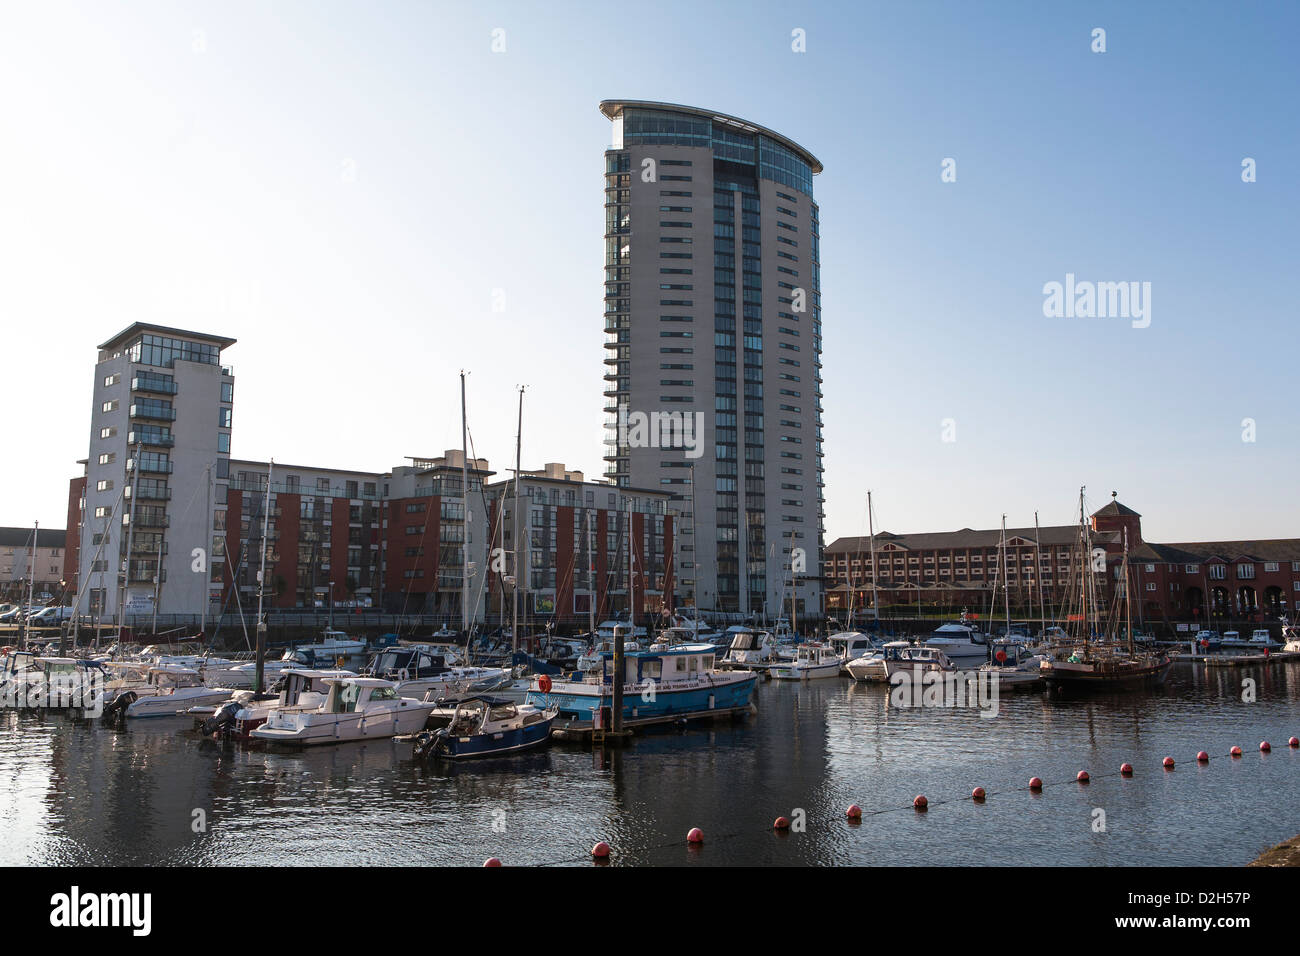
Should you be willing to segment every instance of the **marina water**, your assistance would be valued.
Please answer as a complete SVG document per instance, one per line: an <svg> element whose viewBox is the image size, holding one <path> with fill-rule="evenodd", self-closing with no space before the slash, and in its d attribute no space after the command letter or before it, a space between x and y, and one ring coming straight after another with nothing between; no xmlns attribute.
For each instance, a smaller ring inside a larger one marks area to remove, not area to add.
<svg viewBox="0 0 1300 956"><path fill-rule="evenodd" d="M1264 667L1218 668L1179 662L1160 689L1067 701L1036 694L1003 693L997 718L982 719L976 709L890 707L888 687L833 679L799 684L761 683L755 695L758 713L744 720L637 736L626 748L605 752L563 742L529 755L457 766L414 762L409 744L385 740L282 753L200 739L183 717L130 721L124 729L55 715L0 713L0 864L134 865L247 864L294 865L478 865L493 855L507 864L589 864L588 850L599 839L612 844L614 864L689 865L925 864L946 865L1239 865L1300 830L1294 795L1300 776L1300 753L1285 744L1300 728L1300 661ZM778 814L807 822L803 832L773 833ZM691 826L703 829L706 843L693 851L683 841ZM860 825L847 822L844 809L855 802L865 811ZM927 813L911 810L912 797L923 792L931 803ZM1255 680L1257 700L1242 700L1246 678ZM1047 783L1040 795L1025 789L1031 775ZM968 799L975 785L990 793L983 805ZM1073 782L1079 769L1094 775L1088 786ZM1131 779L1116 773L1125 760L1135 766ZM1167 754L1178 761L1173 772L1160 767ZM1243 747L1243 758L1226 757L1233 744ZM1257 751L1262 739L1274 744L1270 755ZM1199 749L1213 756L1198 766Z"/></svg>

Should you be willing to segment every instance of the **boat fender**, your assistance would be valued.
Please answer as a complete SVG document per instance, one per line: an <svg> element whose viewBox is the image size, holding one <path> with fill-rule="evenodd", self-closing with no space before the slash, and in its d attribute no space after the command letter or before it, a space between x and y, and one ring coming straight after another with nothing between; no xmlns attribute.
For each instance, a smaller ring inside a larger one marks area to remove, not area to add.
<svg viewBox="0 0 1300 956"><path fill-rule="evenodd" d="M543 674L538 679L538 688L543 693L549 693L552 688L552 682L549 675Z"/></svg>

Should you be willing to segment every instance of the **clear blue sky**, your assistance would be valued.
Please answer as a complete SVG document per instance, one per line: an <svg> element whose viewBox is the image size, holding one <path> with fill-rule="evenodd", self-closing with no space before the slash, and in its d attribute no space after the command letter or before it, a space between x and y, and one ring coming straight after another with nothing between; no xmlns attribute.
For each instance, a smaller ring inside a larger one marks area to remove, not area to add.
<svg viewBox="0 0 1300 956"><path fill-rule="evenodd" d="M526 382L525 463L560 460L598 476L602 469L602 154L611 132L596 103L619 97L676 101L738 115L789 134L826 164L815 185L822 227L828 537L865 532L864 493L874 488L880 525L901 532L1033 523L1069 522L1081 483L1098 506L1114 491L1143 514L1149 540L1299 536L1296 312L1298 5L1292 4L786 3L336 3L304 2L9 4L0 23L0 83L6 111L0 165L0 312L6 337L0 372L8 466L0 470L0 524L64 524L66 482L87 450L95 344L137 319L237 336L234 455L378 470L459 444L456 370L470 368L470 421L477 451L503 470L514 454L514 384ZM1043 317L1043 286L1066 277L1152 283L1151 323ZM957 183L940 183L943 158L957 160ZM1258 182L1241 182L1242 158L1257 160ZM1107 53L1090 51L1093 28L1105 28ZM806 30L807 53L791 52L792 29ZM1242 419L1256 420L1256 441L1242 442ZM942 442L941 421L955 419L956 441ZM505 53L491 51L495 28L505 30ZM493 289L505 290L505 311L493 312Z"/></svg>

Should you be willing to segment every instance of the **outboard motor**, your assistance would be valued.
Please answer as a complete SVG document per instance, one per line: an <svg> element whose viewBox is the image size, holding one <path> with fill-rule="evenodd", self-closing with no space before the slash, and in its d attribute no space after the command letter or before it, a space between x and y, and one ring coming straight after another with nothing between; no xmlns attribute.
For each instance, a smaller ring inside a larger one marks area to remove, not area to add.
<svg viewBox="0 0 1300 956"><path fill-rule="evenodd" d="M243 707L243 703L235 700L230 700L219 705L213 714L204 721L201 727L202 733L207 736L227 736L233 731L238 711Z"/></svg>
<svg viewBox="0 0 1300 956"><path fill-rule="evenodd" d="M413 746L413 756L418 759L428 759L436 756L445 749L448 731L445 727L434 731L424 731L416 735Z"/></svg>
<svg viewBox="0 0 1300 956"><path fill-rule="evenodd" d="M103 713L103 719L112 724L121 725L124 721L127 708L138 699L138 695L133 691L126 691L105 707Z"/></svg>

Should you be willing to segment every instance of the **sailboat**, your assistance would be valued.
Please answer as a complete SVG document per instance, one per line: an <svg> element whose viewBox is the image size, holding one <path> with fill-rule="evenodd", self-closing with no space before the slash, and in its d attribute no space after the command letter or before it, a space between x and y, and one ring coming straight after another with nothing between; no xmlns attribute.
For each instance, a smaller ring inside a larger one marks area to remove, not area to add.
<svg viewBox="0 0 1300 956"><path fill-rule="evenodd" d="M1050 691L1116 690L1157 684L1163 681L1173 663L1167 655L1155 653L1138 653L1133 640L1128 538L1125 529L1123 540L1123 568L1122 583L1117 600L1123 600L1125 631L1123 642L1113 630L1106 640L1093 640L1093 617L1096 611L1096 599L1089 600L1093 587L1091 576L1091 539L1084 506L1084 489L1080 491L1080 536L1081 562L1080 592L1081 612L1078 616L1080 638L1067 660L1043 660L1040 668Z"/></svg>

